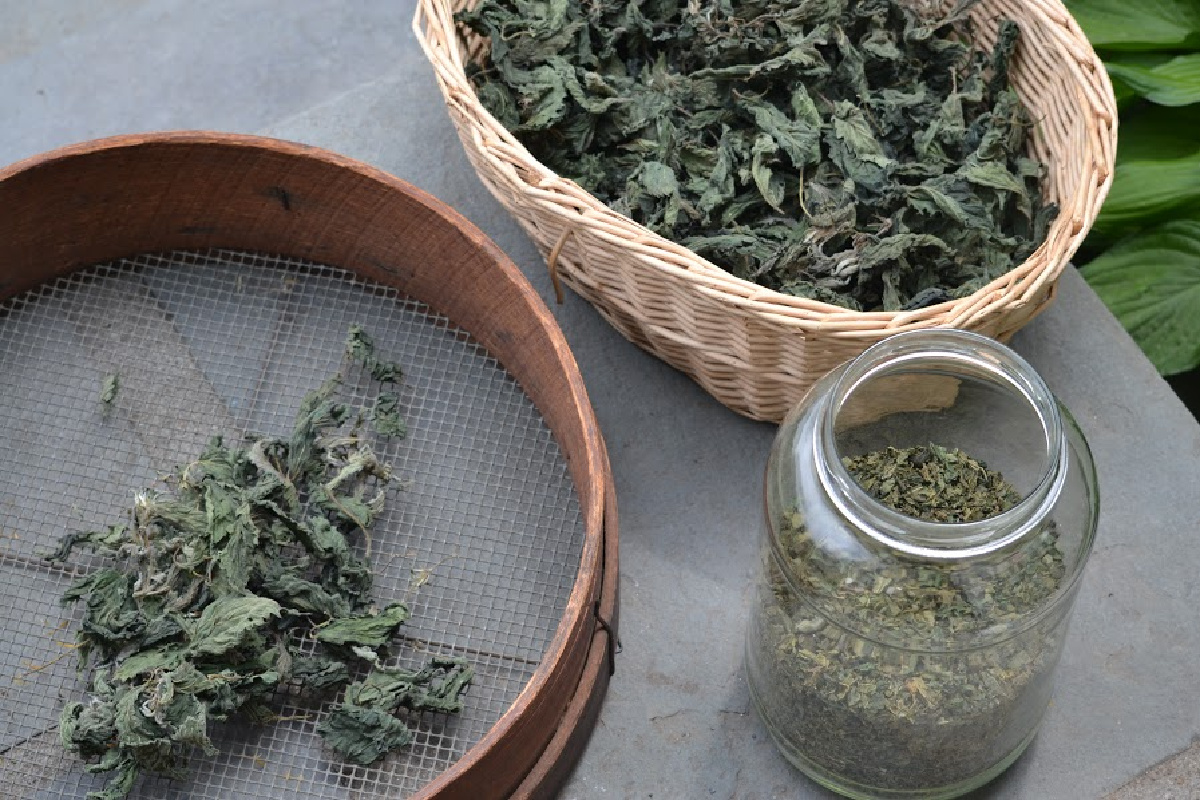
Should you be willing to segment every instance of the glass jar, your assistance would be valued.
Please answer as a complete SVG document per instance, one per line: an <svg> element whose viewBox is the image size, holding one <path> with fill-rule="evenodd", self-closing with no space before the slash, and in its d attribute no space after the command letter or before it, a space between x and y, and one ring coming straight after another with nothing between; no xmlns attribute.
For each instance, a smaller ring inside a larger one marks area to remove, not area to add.
<svg viewBox="0 0 1200 800"><path fill-rule="evenodd" d="M1081 431L1029 364L1005 346L975 334L950 329L902 333L879 343L819 381L785 419L775 440L766 471L766 532L747 640L747 673L752 699L780 749L796 766L827 787L854 798L951 798L984 784L1009 766L1032 740L1050 700L1053 676L1082 570L1092 547L1099 510L1094 465Z"/></svg>

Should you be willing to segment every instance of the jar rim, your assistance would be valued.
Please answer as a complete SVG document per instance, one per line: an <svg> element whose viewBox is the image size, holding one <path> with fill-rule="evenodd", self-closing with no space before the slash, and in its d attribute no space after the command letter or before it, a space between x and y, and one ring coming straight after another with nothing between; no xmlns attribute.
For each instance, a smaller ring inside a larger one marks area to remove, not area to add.
<svg viewBox="0 0 1200 800"><path fill-rule="evenodd" d="M827 395L820 431L813 444L824 449L826 457L816 459L819 477L837 508L866 534L888 548L910 556L938 560L970 559L1008 547L1036 530L1053 509L1067 480L1069 448L1057 400L1035 369L1017 353L994 339L972 332L955 329L935 328L899 333L873 345L848 364ZM837 412L854 392L874 379L900 371L911 371L936 364L957 364L983 374L1022 399L1036 415L1044 436L1045 460L1032 489L1010 509L978 521L949 523L922 520L902 513L876 500L852 477L839 455L835 431Z"/></svg>

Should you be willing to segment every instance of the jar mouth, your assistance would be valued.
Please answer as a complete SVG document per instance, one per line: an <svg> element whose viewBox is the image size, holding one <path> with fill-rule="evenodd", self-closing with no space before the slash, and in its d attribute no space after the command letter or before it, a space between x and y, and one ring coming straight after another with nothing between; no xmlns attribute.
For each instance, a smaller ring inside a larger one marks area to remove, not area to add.
<svg viewBox="0 0 1200 800"><path fill-rule="evenodd" d="M827 396L820 434L813 443L824 450L824 457L815 459L819 475L836 507L863 532L890 549L916 557L943 560L972 558L1005 548L1036 530L1054 507L1067 479L1068 444L1057 401L1033 367L1011 349L988 337L957 329L932 329L900 333L870 347L848 365ZM966 522L935 522L908 516L875 499L857 483L843 462L835 430L838 412L860 388L880 377L911 373L979 376L1011 394L1033 412L1041 428L1041 453L1032 487L1012 508L981 520Z"/></svg>

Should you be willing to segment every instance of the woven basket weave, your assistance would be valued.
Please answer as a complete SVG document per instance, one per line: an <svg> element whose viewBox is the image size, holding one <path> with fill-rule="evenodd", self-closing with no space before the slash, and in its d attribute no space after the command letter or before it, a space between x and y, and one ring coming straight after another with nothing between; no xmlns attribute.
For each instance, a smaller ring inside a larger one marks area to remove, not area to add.
<svg viewBox="0 0 1200 800"><path fill-rule="evenodd" d="M819 376L885 337L901 331L929 327L956 327L1006 340L1052 301L1058 276L1088 232L1111 183L1116 144L1116 105L1106 72L1076 22L1059 0L984 0L971 10L978 46L991 48L999 17L1018 21L1023 35L1009 76L1034 119L1031 152L1049 166L1043 192L1062 208L1043 245L1024 263L968 297L909 312L855 312L812 300L788 296L735 277L701 257L613 211L581 187L546 168L480 104L463 66L483 52L487 44L455 23L453 14L475 0L419 0L413 28L431 63L466 152L481 179L535 240L557 282L558 274L627 338L689 375L724 405L751 418L777 422Z"/></svg>

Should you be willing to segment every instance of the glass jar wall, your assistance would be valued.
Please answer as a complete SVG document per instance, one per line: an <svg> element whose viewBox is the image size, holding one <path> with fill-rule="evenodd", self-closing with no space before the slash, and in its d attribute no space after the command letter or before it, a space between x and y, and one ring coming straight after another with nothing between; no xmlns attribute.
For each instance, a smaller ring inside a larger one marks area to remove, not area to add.
<svg viewBox="0 0 1200 800"><path fill-rule="evenodd" d="M822 379L787 417L777 435L766 472L766 535L747 639L747 672L753 701L779 747L794 764L827 787L857 798L946 798L958 796L988 781L1016 759L1035 735L1048 703L1073 599L1094 538L1099 499L1090 454L1078 427L1031 367L1012 351L990 339L961 331L937 330L897 334Z"/></svg>

